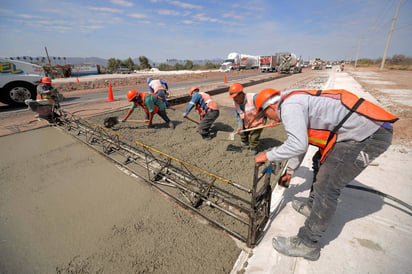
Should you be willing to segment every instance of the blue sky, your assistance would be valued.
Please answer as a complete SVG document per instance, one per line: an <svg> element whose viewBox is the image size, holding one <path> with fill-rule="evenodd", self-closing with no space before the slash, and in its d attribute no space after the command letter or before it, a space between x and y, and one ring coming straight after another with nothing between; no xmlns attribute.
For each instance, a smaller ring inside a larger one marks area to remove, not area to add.
<svg viewBox="0 0 412 274"><path fill-rule="evenodd" d="M325 60L354 60L359 47L359 58L382 58L397 5L399 0L259 0L210 0L206 1L144 0L139 1L127 0L73 0L69 1L55 0L3 0L0 4L0 32L2 44L0 56L4 57L17 56L45 56L46 45L50 56L115 58L124 59L131 57L145 56L151 60L161 62L171 58L196 60L201 59L225 58L230 51L254 55L263 55L283 51L290 51L307 60L318 56ZM387 57L397 54L412 56L412 0L402 0L401 6Z"/></svg>

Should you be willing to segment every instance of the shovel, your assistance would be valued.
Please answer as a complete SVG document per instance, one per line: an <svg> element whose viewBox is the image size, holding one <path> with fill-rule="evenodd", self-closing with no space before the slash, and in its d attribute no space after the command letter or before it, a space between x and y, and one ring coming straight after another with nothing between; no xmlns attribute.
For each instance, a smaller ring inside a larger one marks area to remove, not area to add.
<svg viewBox="0 0 412 274"><path fill-rule="evenodd" d="M112 117L105 118L104 122L104 126L107 128L111 128L115 125L119 124L121 121L120 117L114 116ZM126 122L141 123L145 123L149 120L126 120Z"/></svg>
<svg viewBox="0 0 412 274"><path fill-rule="evenodd" d="M192 122L197 124L198 126L200 123L186 116L185 117L186 119Z"/></svg>
<svg viewBox="0 0 412 274"><path fill-rule="evenodd" d="M281 123L277 122L279 123L270 123L270 124L257 127L241 130L239 132L233 131L235 132L230 133L229 138L229 140L234 140L236 134L241 133L242 133L259 129L261 129L269 127L275 127L279 125Z"/></svg>

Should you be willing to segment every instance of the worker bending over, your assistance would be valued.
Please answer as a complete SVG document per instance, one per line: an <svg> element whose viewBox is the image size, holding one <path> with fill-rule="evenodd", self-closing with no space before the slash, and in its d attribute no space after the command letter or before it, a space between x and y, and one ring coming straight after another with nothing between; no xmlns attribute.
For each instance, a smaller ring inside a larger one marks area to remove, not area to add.
<svg viewBox="0 0 412 274"><path fill-rule="evenodd" d="M167 109L170 105L166 98L167 98L168 94L168 85L166 81L160 79L156 79L148 78L147 81L150 92L153 93L158 96L161 97Z"/></svg>
<svg viewBox="0 0 412 274"><path fill-rule="evenodd" d="M255 163L263 163L267 161L276 161L289 160L286 174L281 177L281 184L288 185L291 177L300 164L310 144L319 147L320 165L312 191L307 202L292 201L292 207L307 218L297 235L292 237L274 237L272 241L273 247L279 252L286 255L305 258L309 260L317 260L320 255L320 248L319 243L330 223L335 212L340 194L342 189L359 175L371 162L388 149L391 143L393 133L392 124L399 119L385 110L345 90L292 90L281 93L276 90L268 88L261 91L256 98L255 103L259 115L264 115L275 121L282 121L287 134L287 140L280 146L274 148L270 151L255 156Z"/></svg>
<svg viewBox="0 0 412 274"><path fill-rule="evenodd" d="M241 130L253 128L265 125L266 121L266 117L258 118L256 117L257 113L254 102L257 95L256 93L249 93L245 94L243 87L241 84L236 83L229 87L229 97L233 99L235 108L235 113L237 120L237 132L241 139L241 144L243 148L247 155L256 155L258 151L259 140L263 129L258 129L241 133Z"/></svg>
<svg viewBox="0 0 412 274"><path fill-rule="evenodd" d="M125 116L122 120L124 123L133 112L136 107L139 106L143 108L146 114L147 123L146 121L147 127L152 127L152 123L153 117L156 113L165 121L168 127L174 129L174 125L169 118L166 113L166 108L164 103L161 98L151 93L147 92L139 92L135 90L129 90L127 95L129 102L132 102L131 108L130 108Z"/></svg>
<svg viewBox="0 0 412 274"><path fill-rule="evenodd" d="M188 104L186 109L183 114L183 118L186 118L190 111L195 107L196 110L200 117L200 122L198 128L199 133L203 139L208 140L212 139L214 137L210 130L211 127L219 115L219 109L217 104L208 93L200 92L198 87L192 87L190 90L191 100Z"/></svg>
<svg viewBox="0 0 412 274"><path fill-rule="evenodd" d="M25 104L27 104L31 110L37 113L35 117L44 119L50 122L56 122L56 118L60 115L55 111L60 108L59 99L60 96L58 90L52 86L52 82L51 78L47 77L43 77L40 84L37 87L37 95L36 100L29 99L25 100Z"/></svg>

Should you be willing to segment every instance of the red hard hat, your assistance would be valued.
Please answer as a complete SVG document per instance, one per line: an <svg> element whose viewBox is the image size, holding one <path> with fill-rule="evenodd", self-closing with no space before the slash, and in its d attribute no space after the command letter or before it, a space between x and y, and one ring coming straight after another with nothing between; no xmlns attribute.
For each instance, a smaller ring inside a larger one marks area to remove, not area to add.
<svg viewBox="0 0 412 274"><path fill-rule="evenodd" d="M134 90L129 90L127 94L127 95L129 102L133 100L134 98L138 96L138 91Z"/></svg>
<svg viewBox="0 0 412 274"><path fill-rule="evenodd" d="M51 79L48 77L43 77L41 81L43 83L52 83Z"/></svg>
<svg viewBox="0 0 412 274"><path fill-rule="evenodd" d="M190 90L190 95L192 96L194 92L199 92L199 88L197 87L192 87Z"/></svg>
<svg viewBox="0 0 412 274"><path fill-rule="evenodd" d="M232 85L231 85L229 89L229 96L230 98L234 98L236 96L241 92L243 92L243 86L240 84L236 83Z"/></svg>
<svg viewBox="0 0 412 274"><path fill-rule="evenodd" d="M269 106L269 105L274 104L278 102L280 98L280 91L270 88L266 88L259 92L255 100L255 105L258 114Z"/></svg>

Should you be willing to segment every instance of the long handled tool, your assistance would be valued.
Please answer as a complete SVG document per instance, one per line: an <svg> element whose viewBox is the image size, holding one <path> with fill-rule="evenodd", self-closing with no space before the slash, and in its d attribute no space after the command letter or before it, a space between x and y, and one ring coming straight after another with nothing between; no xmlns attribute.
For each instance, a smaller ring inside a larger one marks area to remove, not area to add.
<svg viewBox="0 0 412 274"><path fill-rule="evenodd" d="M190 121L199 125L200 123L186 116L185 117L186 119Z"/></svg>
<svg viewBox="0 0 412 274"><path fill-rule="evenodd" d="M104 122L104 126L107 128L111 128L115 125L120 123L121 121L120 117L114 116L112 117L105 118ZM126 120L126 122L139 123L145 123L149 120Z"/></svg>
<svg viewBox="0 0 412 274"><path fill-rule="evenodd" d="M279 123L272 123L265 125L257 127L241 130L239 132L235 131L231 133L230 132L229 139L230 140L234 140L235 135L239 133L242 133L259 129L261 129L269 127L275 127L279 125L281 123L277 122Z"/></svg>

